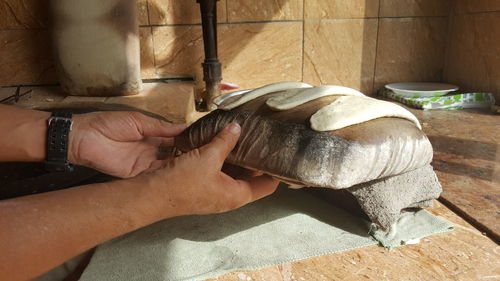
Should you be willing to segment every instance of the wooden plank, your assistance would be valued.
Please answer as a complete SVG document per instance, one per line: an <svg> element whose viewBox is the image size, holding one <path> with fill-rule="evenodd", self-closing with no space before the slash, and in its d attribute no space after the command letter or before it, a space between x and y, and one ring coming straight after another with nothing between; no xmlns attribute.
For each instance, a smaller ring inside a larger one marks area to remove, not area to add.
<svg viewBox="0 0 500 281"><path fill-rule="evenodd" d="M349 251L342 253L317 257L279 266L270 267L255 271L235 272L210 280L228 281L233 280L265 280L269 281L300 280L479 280L484 279L497 281L500 277L500 247L491 240L437 201L434 207L429 210L433 213L443 217L456 224L456 228L453 232L434 235L423 239L419 244L388 250L378 246L373 246Z"/></svg>
<svg viewBox="0 0 500 281"><path fill-rule="evenodd" d="M424 131L428 136L434 148L434 159L432 164L443 186L442 199L454 210L465 217L477 227L486 232L498 242L500 231L500 173L500 117L486 110L430 111L412 110L423 124Z"/></svg>
<svg viewBox="0 0 500 281"><path fill-rule="evenodd" d="M455 224L456 228L453 232L434 235L423 239L420 243L390 250L375 246L358 249L342 253L317 257L279 266L270 267L255 271L235 272L219 277L213 280L358 280L500 280L500 247L474 227L442 204L436 201L435 207L428 209L433 213L445 218ZM435 152L433 164L444 189L442 197L471 221L494 235L498 235L500 228L499 222L500 174L500 124L497 116L492 115L487 111L468 110L460 111L428 111L412 110L421 121L425 132L433 144Z"/></svg>

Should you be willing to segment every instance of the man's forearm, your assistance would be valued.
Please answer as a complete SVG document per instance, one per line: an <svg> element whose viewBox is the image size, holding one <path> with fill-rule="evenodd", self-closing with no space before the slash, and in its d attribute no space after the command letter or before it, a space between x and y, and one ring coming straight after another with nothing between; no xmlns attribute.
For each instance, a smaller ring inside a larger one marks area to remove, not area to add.
<svg viewBox="0 0 500 281"><path fill-rule="evenodd" d="M33 278L77 255L103 242L123 234L166 218L178 215L173 206L167 206L173 200L165 197L165 187L161 186L148 184L148 177L137 178L107 183L83 186L64 190L0 201L0 247L2 253L0 257L0 275L7 280L24 280Z"/></svg>
<svg viewBox="0 0 500 281"><path fill-rule="evenodd" d="M26 110L18 108L12 106L0 105L0 131L2 135L0 139L0 162L19 161L43 161L45 158L47 126L47 121L50 116L49 112L30 110Z"/></svg>

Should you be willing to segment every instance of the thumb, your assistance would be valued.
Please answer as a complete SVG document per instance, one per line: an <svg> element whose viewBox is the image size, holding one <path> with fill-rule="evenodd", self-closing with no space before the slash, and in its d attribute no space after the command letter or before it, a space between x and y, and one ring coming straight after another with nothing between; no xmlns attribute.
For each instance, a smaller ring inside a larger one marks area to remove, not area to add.
<svg viewBox="0 0 500 281"><path fill-rule="evenodd" d="M231 123L228 125L213 138L211 142L205 145L200 148L200 154L203 155L213 156L217 162L217 165L221 166L216 168L221 169L224 161L228 155L235 146L237 142L241 132L241 128L239 124L235 123Z"/></svg>
<svg viewBox="0 0 500 281"><path fill-rule="evenodd" d="M133 114L132 117L134 120L137 128L142 136L159 137L173 137L178 135L186 128L186 124L174 124L167 122L138 113L139 114Z"/></svg>

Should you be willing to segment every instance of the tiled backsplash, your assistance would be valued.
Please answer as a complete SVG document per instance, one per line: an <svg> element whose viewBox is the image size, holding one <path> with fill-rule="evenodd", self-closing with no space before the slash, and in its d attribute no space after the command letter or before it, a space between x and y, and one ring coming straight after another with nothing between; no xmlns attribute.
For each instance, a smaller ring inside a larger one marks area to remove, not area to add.
<svg viewBox="0 0 500 281"><path fill-rule="evenodd" d="M359 89L370 94L386 83L397 81L448 81L474 89L500 92L500 1L493 0L240 0L220 0L218 4L219 36L219 51L223 67L224 81L236 83L243 87L251 87L282 80L300 80L316 84L339 84ZM203 55L199 8L195 0L138 0L141 43L142 77L148 79L188 75L200 78ZM48 16L46 12L48 0L8 0L0 2L0 85L58 83L50 54L50 42L47 30Z"/></svg>

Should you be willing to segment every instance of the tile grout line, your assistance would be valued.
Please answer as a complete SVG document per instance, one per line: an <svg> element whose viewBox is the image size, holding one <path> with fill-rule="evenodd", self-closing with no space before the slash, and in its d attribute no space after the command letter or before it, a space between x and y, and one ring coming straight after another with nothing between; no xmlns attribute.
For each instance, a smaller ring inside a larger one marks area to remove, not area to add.
<svg viewBox="0 0 500 281"><path fill-rule="evenodd" d="M151 37L152 48L153 66L154 76L157 77L157 66L155 50L155 43L153 31L153 28L151 24L149 8L149 4L151 0L147 0L146 2L147 6L147 12L149 27L149 34Z"/></svg>
<svg viewBox="0 0 500 281"><path fill-rule="evenodd" d="M307 0L303 0L302 3L302 59L301 76L301 80L303 83L304 79L304 75L305 59L305 1Z"/></svg>
<svg viewBox="0 0 500 281"><path fill-rule="evenodd" d="M259 24L280 23L295 23L302 22L302 20L275 20L271 21L253 21L233 22L218 22L218 25L231 25L250 24ZM184 24L159 24L143 25L139 25L139 27L154 27L171 26L175 27L176 26L201 26L201 23L186 23Z"/></svg>
<svg viewBox="0 0 500 281"><path fill-rule="evenodd" d="M378 14L377 19L377 23L376 42L375 49L374 68L373 75L371 92L372 95L376 95L375 86L376 75L377 65L377 61L379 45L379 41L380 23L381 19L379 18L381 9L382 1L379 1Z"/></svg>
<svg viewBox="0 0 500 281"><path fill-rule="evenodd" d="M150 27L151 23L150 19L149 6L149 1L151 0L146 0L146 6L147 18L148 24Z"/></svg>
<svg viewBox="0 0 500 281"><path fill-rule="evenodd" d="M448 55L451 48L451 40L453 29L454 31L453 24L455 15L454 15L453 11L455 10L457 4L455 1L450 8L449 14L448 17L448 24L447 29L446 42L443 61L443 69L441 77L441 81L443 82L445 81L445 77L447 77L447 68L449 61Z"/></svg>
<svg viewBox="0 0 500 281"><path fill-rule="evenodd" d="M229 23L230 22L229 17L229 10L228 1L226 1L225 4L226 8L225 6L226 19L226 23Z"/></svg>

